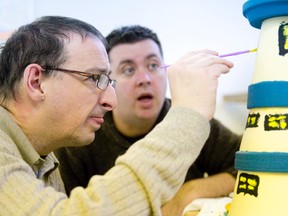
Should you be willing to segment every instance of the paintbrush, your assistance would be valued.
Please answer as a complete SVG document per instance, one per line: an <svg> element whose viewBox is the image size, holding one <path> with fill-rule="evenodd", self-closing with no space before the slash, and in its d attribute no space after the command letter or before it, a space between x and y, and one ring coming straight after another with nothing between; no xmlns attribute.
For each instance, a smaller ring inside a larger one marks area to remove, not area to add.
<svg viewBox="0 0 288 216"><path fill-rule="evenodd" d="M218 55L220 57L226 57L238 55L249 53L258 51L257 50L257 48L255 48L250 50L239 51L231 53ZM164 66L160 66L160 68L166 68L170 66L168 65L162 65Z"/></svg>
<svg viewBox="0 0 288 216"><path fill-rule="evenodd" d="M258 51L257 50L257 48L253 48L255 49L240 51L226 54L222 54L218 56L220 57L225 57L239 55L249 53Z"/></svg>

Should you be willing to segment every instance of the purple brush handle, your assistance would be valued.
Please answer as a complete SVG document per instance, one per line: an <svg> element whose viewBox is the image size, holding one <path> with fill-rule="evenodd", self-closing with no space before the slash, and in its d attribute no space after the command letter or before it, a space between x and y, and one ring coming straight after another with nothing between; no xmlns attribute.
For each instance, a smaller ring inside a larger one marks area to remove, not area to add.
<svg viewBox="0 0 288 216"><path fill-rule="evenodd" d="M219 57L225 57L237 55L242 54L249 53L250 51L251 50L246 50L244 51L240 51L227 54L219 55Z"/></svg>
<svg viewBox="0 0 288 216"><path fill-rule="evenodd" d="M225 54L219 55L219 57L225 57L238 55L247 53L254 52L254 50L244 50L246 51L241 51ZM160 66L160 68L166 68L170 66L168 65L162 65L164 66Z"/></svg>

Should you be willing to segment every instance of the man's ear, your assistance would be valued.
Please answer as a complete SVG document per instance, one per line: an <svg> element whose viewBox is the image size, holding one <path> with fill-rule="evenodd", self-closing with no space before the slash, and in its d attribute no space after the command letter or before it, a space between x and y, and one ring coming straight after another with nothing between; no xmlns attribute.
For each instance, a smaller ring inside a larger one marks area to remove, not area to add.
<svg viewBox="0 0 288 216"><path fill-rule="evenodd" d="M45 97L45 95L41 87L41 82L43 81L43 77L42 70L43 70L40 65L36 64L31 64L27 66L24 71L23 80L24 88L26 89L26 93L30 96L31 99L36 100L43 100Z"/></svg>

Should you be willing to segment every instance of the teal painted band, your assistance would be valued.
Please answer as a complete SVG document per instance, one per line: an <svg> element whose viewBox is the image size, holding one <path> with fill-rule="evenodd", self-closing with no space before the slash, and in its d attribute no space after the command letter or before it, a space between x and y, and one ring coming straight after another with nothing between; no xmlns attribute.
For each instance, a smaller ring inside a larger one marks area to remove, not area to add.
<svg viewBox="0 0 288 216"><path fill-rule="evenodd" d="M247 108L249 109L253 108L270 107L288 107L288 81L263 81L265 82L256 83L249 86L248 91L248 95Z"/></svg>
<svg viewBox="0 0 288 216"><path fill-rule="evenodd" d="M263 172L275 172L280 173L278 172L284 173L288 172L288 153L282 152L246 152L238 151L237 153L236 151L235 164L235 168L238 170L246 171Z"/></svg>
<svg viewBox="0 0 288 216"><path fill-rule="evenodd" d="M266 19L274 17L284 16L288 16L288 1L286 0L248 0L243 6L243 14L249 21L251 26L260 29L263 21Z"/></svg>

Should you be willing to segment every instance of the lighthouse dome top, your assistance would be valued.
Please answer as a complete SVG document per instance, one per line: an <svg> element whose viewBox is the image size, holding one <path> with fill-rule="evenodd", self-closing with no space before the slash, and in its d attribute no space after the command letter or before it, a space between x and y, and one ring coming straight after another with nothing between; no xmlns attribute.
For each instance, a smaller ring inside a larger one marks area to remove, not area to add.
<svg viewBox="0 0 288 216"><path fill-rule="evenodd" d="M260 29L261 27L262 22L266 19L274 17L284 16L288 16L288 0L248 0L243 6L243 14L249 21L251 26Z"/></svg>

